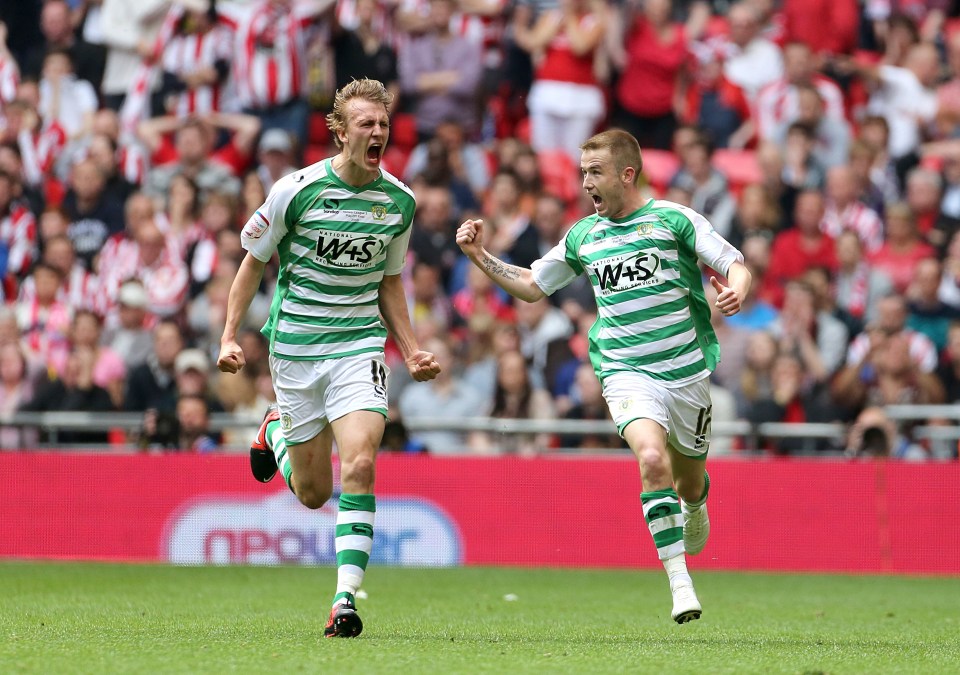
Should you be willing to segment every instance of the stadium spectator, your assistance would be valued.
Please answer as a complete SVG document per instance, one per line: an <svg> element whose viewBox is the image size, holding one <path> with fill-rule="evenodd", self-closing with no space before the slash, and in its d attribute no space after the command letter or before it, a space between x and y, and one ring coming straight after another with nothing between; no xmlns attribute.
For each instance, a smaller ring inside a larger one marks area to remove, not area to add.
<svg viewBox="0 0 960 675"><path fill-rule="evenodd" d="M917 336L930 343L926 337L916 333L901 332L887 335L877 328L868 326L866 333L870 340L870 350L861 361L848 360L848 365L838 373L831 386L834 402L849 414L854 415L865 407L912 404L936 404L944 401L943 386L932 371L919 369L911 352Z"/></svg>
<svg viewBox="0 0 960 675"><path fill-rule="evenodd" d="M572 405L561 417L565 420L608 421L611 427L611 432L607 434L598 433L562 435L559 440L559 448L573 448L585 451L620 449L626 449L626 442L613 431L615 427L607 404L604 398L601 385L591 364L583 363L576 369Z"/></svg>
<svg viewBox="0 0 960 675"><path fill-rule="evenodd" d="M454 224L452 197L449 191L442 187L428 186L417 192L418 205L410 241L410 249L415 255L417 260L439 268L443 279L445 289L449 292L453 290L450 285L451 273L459 257L459 253L453 238Z"/></svg>
<svg viewBox="0 0 960 675"><path fill-rule="evenodd" d="M633 134L643 148L669 149L677 123L677 114L682 108L682 97L687 76L686 69L689 58L690 34L687 27L672 20L670 0L646 0L639 9L629 4L619 9L626 33L611 53L614 65L620 72L614 92L615 110L612 120L614 125ZM610 34L617 34L612 26Z"/></svg>
<svg viewBox="0 0 960 675"><path fill-rule="evenodd" d="M915 219L915 226L919 233L931 244L936 247L943 247L954 231L960 229L960 217L945 217L941 210L943 193L943 177L937 172L920 166L912 169L906 175L905 202L912 212Z"/></svg>
<svg viewBox="0 0 960 675"><path fill-rule="evenodd" d="M146 362L153 350L154 338L147 327L150 317L147 312L148 294L139 281L128 281L121 285L117 297L117 306L111 322L106 325L102 342L108 348L122 358L128 373Z"/></svg>
<svg viewBox="0 0 960 675"><path fill-rule="evenodd" d="M746 238L753 236L761 236L772 240L781 228L783 218L778 205L764 185L758 183L745 186L737 203L737 209L732 219L729 240L732 245L739 248Z"/></svg>
<svg viewBox="0 0 960 675"><path fill-rule="evenodd" d="M825 382L821 379L810 377L801 358L792 351L776 355L770 370L770 395L753 401L745 413L746 419L756 425L772 422L788 423L825 422L833 421L836 416ZM779 455L796 454L808 454L829 449L828 443L822 438L811 437L807 438L782 438L775 441L768 438L760 438L761 447Z"/></svg>
<svg viewBox="0 0 960 675"><path fill-rule="evenodd" d="M7 44L8 28L4 22L0 20L0 115L6 103L10 103L16 96L20 75L18 64L14 56L10 51Z"/></svg>
<svg viewBox="0 0 960 675"><path fill-rule="evenodd" d="M731 6L727 15L730 29L729 36L720 48L725 53L724 74L728 80L741 88L750 101L754 104L761 89L779 79L783 74L783 59L778 46L760 35L760 16L753 5L742 0Z"/></svg>
<svg viewBox="0 0 960 675"><path fill-rule="evenodd" d="M745 417L746 413L755 402L767 399L772 395L771 372L775 360L778 355L778 343L774 336L766 330L758 330L750 333L747 345L745 362L736 382L729 386L736 396L738 409L738 417Z"/></svg>
<svg viewBox="0 0 960 675"><path fill-rule="evenodd" d="M765 330L778 317L778 311L773 303L777 297L776 286L768 278L771 247L771 240L765 236L751 235L744 240L741 250L744 256L744 263L756 279L756 293L751 293L740 312L732 317L727 317L731 325L750 330Z"/></svg>
<svg viewBox="0 0 960 675"><path fill-rule="evenodd" d="M258 120L250 115L215 113L202 118L192 117L182 120L172 116L151 118L138 125L137 133L148 149L155 167L147 174L143 189L146 193L157 198L164 198L173 175L182 173L193 179L202 191L215 189L235 194L239 193L240 184L236 176L241 175L249 163L254 142L260 129ZM213 151L216 130L222 130L231 134L230 142ZM171 144L166 135L175 131L175 141Z"/></svg>
<svg viewBox="0 0 960 675"><path fill-rule="evenodd" d="M677 187L691 194L689 206L706 217L721 236L725 237L729 234L736 203L730 192L727 179L712 163L714 147L710 140L701 135L686 147L680 156L682 166L670 182L670 187Z"/></svg>
<svg viewBox="0 0 960 675"><path fill-rule="evenodd" d="M34 395L21 409L26 412L76 412L107 413L116 410L108 392L94 383L95 355L91 349L82 347L71 352L67 358L66 366L61 376L52 376L46 381L39 384ZM87 443L101 445L107 444L107 436L106 432L90 431L56 431L58 444ZM44 426L41 430L41 440L50 441L50 428Z"/></svg>
<svg viewBox="0 0 960 675"><path fill-rule="evenodd" d="M178 399L187 396L194 396L199 397L206 402L208 412L223 412L224 408L214 394L210 379L211 371L211 360L204 351L196 348L187 348L178 353L174 362L174 369L176 389Z"/></svg>
<svg viewBox="0 0 960 675"><path fill-rule="evenodd" d="M873 180L873 168L876 161L877 151L873 146L859 139L850 142L848 163L854 176L857 192L860 196L860 201L882 216L888 200L881 186Z"/></svg>
<svg viewBox="0 0 960 675"><path fill-rule="evenodd" d="M756 101L758 134L763 140L772 140L779 129L787 127L801 118L801 107L799 97L800 87L814 87L823 103L823 118L829 123L845 123L845 107L843 94L835 82L818 72L815 56L809 44L801 42L790 42L783 47L784 73L782 77L766 86L759 93Z"/></svg>
<svg viewBox="0 0 960 675"><path fill-rule="evenodd" d="M838 266L835 284L836 301L839 308L858 320L873 322L877 315L877 305L880 299L893 292L893 282L888 276L872 267L865 258L862 242L856 233L849 230L840 234L836 242L836 254Z"/></svg>
<svg viewBox="0 0 960 675"><path fill-rule="evenodd" d="M880 406L871 406L862 410L848 430L845 453L849 458L868 460L881 460L890 458L914 461L928 460L929 455L923 447L915 443L898 430L897 426Z"/></svg>
<svg viewBox="0 0 960 675"><path fill-rule="evenodd" d="M103 78L100 89L104 106L119 111L129 91L135 87L137 75L142 73L143 57L152 57L157 38L166 17L168 4L167 0L144 0L132 3L127 0L101 0L100 22L103 40L106 47L106 54Z"/></svg>
<svg viewBox="0 0 960 675"><path fill-rule="evenodd" d="M915 269L920 261L935 257L935 250L921 238L916 226L915 216L908 204L896 203L888 206L886 210L886 237L881 247L868 256L868 263L875 269L889 277L893 283L895 291L900 294L905 293L914 276Z"/></svg>
<svg viewBox="0 0 960 675"><path fill-rule="evenodd" d="M812 153L817 163L826 169L843 164L847 161L851 136L849 126L844 118L835 119L825 116L824 100L816 87L805 84L796 86L797 106L796 118L791 122L785 122L773 130L772 137L780 143L794 124L800 124L811 130L814 142Z"/></svg>
<svg viewBox="0 0 960 675"><path fill-rule="evenodd" d="M943 275L938 293L943 302L956 309L960 310L960 230L951 237L943 259Z"/></svg>
<svg viewBox="0 0 960 675"><path fill-rule="evenodd" d="M456 213L478 210L480 206L479 195L473 192L460 163L462 159L439 138L435 137L417 146L424 148L423 164L418 174L412 174L411 184L424 183L432 187L442 188L450 193Z"/></svg>
<svg viewBox="0 0 960 675"><path fill-rule="evenodd" d="M511 260L519 266L526 267L544 254L559 242L566 224L563 201L548 192L538 196L535 202L532 217L528 225L518 236L510 252Z"/></svg>
<svg viewBox="0 0 960 675"><path fill-rule="evenodd" d="M946 403L955 404L960 402L960 322L955 321L948 326L947 344L940 361L937 372L938 379L944 386Z"/></svg>
<svg viewBox="0 0 960 675"><path fill-rule="evenodd" d="M127 387L124 399L124 407L126 411L143 412L150 410L168 414L174 412L176 398L175 363L176 357L184 348L183 336L180 327L172 320L167 319L159 321L153 330L153 350L148 356L146 362L130 371L127 381Z"/></svg>
<svg viewBox="0 0 960 675"><path fill-rule="evenodd" d="M258 164L256 171L261 180L265 192L269 192L276 181L295 170L293 164L294 148L288 133L280 129L270 129L263 133L258 144L258 152L257 156Z"/></svg>
<svg viewBox="0 0 960 675"><path fill-rule="evenodd" d="M94 269L94 260L110 237L121 232L124 227L123 206L106 193L106 177L92 160L84 160L74 166L71 174L70 187L63 201L63 207L70 219L68 235L73 243L78 257L88 269Z"/></svg>
<svg viewBox="0 0 960 675"><path fill-rule="evenodd" d="M486 416L496 419L550 420L556 417L552 398L546 390L533 384L523 355L518 351L510 351L499 356L494 393L492 403L484 412ZM553 444L550 433L497 435L487 432L474 432L467 438L471 454L515 454L523 456L530 456L546 452Z"/></svg>
<svg viewBox="0 0 960 675"><path fill-rule="evenodd" d="M95 385L107 391L115 408L122 408L127 369L123 359L110 348L102 344L103 318L87 308L74 312L68 333L69 345L69 354L81 349L89 350L93 360L92 380ZM50 366L62 378L68 365L68 353L52 355Z"/></svg>
<svg viewBox="0 0 960 675"><path fill-rule="evenodd" d="M70 15L70 6L63 0L46 0L41 11L40 26L44 38L42 42L34 44L24 59L22 66L22 72L25 79L39 80L45 58L53 50L64 50L68 53L78 78L87 81L95 90L99 91L104 70L104 54L102 50L77 37L74 31Z"/></svg>
<svg viewBox="0 0 960 675"><path fill-rule="evenodd" d="M476 97L480 89L483 64L480 45L459 38L450 31L450 24L455 6L454 0L430 0L429 28L421 35L412 38L401 50L399 56L400 83L403 94L412 100L418 134L423 141L433 137L439 123L454 116L458 119L469 137L479 132L476 116Z"/></svg>
<svg viewBox="0 0 960 675"><path fill-rule="evenodd" d="M332 7L332 3L326 0L256 0L248 3L218 3L217 10L220 20L232 31L233 77L243 112L257 116L263 131L274 128L285 130L295 138L298 147L305 147L308 136L309 107L305 99L306 65L305 61L307 29Z"/></svg>
<svg viewBox="0 0 960 675"><path fill-rule="evenodd" d="M520 350L526 359L532 373L534 383L538 386L545 385L545 372L549 343L555 340L569 337L573 332L573 326L569 318L559 309L553 306L547 298L543 297L534 302L522 302L515 304L520 338Z"/></svg>
<svg viewBox="0 0 960 675"><path fill-rule="evenodd" d="M605 3L586 0L570 0L540 13L532 26L514 25L514 38L519 46L533 57L537 64L527 101L530 114L531 146L538 152L562 150L576 166L580 159L580 143L591 135L606 112L604 94L598 84L594 71L595 52L599 49L606 29L607 12Z"/></svg>
<svg viewBox="0 0 960 675"><path fill-rule="evenodd" d="M939 289L942 278L942 263L933 257L918 261L913 267L913 276L905 294L908 300L908 315L906 326L928 337L933 343L939 355L947 347L949 326L960 319L960 311L944 303L939 296Z"/></svg>
<svg viewBox="0 0 960 675"><path fill-rule="evenodd" d="M485 401L492 401L496 384L496 377L500 356L508 352L519 350L519 333L515 323L495 320L490 315L476 314L469 318L466 335L463 341L465 353L462 380L479 393Z"/></svg>
<svg viewBox="0 0 960 675"><path fill-rule="evenodd" d="M210 429L210 413L208 401L200 395L182 395L177 399L176 414L178 434L176 448L182 451L203 453L215 451L219 446L217 439Z"/></svg>
<svg viewBox="0 0 960 675"><path fill-rule="evenodd" d="M343 2L337 3L337 17L334 23L332 43L334 54L336 89L344 87L353 79L371 78L380 81L394 97L392 107L388 112L393 113L400 99L400 92L397 51L386 39L389 21L376 0L356 0L352 4L355 10L351 17L344 17L342 10L343 6L351 3Z"/></svg>
<svg viewBox="0 0 960 675"><path fill-rule="evenodd" d="M445 168L448 173L448 178L469 186L477 205L490 186L490 177L489 162L485 150L480 144L471 142L466 135L465 129L460 120L448 118L439 123L435 130L435 139L444 147ZM409 184L416 177L428 170L429 158L433 144L421 141L412 151L402 173ZM461 208L466 208L465 203L461 200Z"/></svg>
<svg viewBox="0 0 960 675"><path fill-rule="evenodd" d="M7 419L33 398L35 378L25 354L20 346L14 342L0 343L0 419ZM24 435L35 436L15 427L0 426L0 449L8 450L22 448L36 442L35 438L24 438Z"/></svg>
<svg viewBox="0 0 960 675"><path fill-rule="evenodd" d="M788 281L798 279L811 267L821 265L835 271L838 266L833 238L821 231L820 226L824 213L824 199L818 191L808 190L801 193L796 202L793 226L778 233L773 241L768 272L764 281L770 283L776 304L781 303L783 290Z"/></svg>
<svg viewBox="0 0 960 675"><path fill-rule="evenodd" d="M863 366L869 369L869 360L877 349L885 345L887 338L903 336L908 346L910 360L915 368L923 373L931 373L937 366L937 354L935 346L927 337L906 327L908 312L907 302L905 298L894 293L883 298L878 302L876 321L869 323L863 332L854 338L847 351L847 366Z"/></svg>
<svg viewBox="0 0 960 675"><path fill-rule="evenodd" d="M818 307L813 289L804 280L796 279L786 283L783 308L777 321L771 326L770 331L778 341L778 354L795 356L799 361L808 380L814 383L824 383L843 365L849 338L848 330L844 323Z"/></svg>
<svg viewBox="0 0 960 675"><path fill-rule="evenodd" d="M42 77L39 83L40 93L38 111L45 125L55 125L63 131L68 142L74 142L84 138L92 131L94 114L98 107L98 93L89 82L76 78L69 53L65 50L55 49L48 52L43 61Z"/></svg>
<svg viewBox="0 0 960 675"><path fill-rule="evenodd" d="M832 167L827 174L826 192L828 197L823 219L821 223L821 229L835 240L843 231L850 230L856 232L868 253L873 253L879 249L883 242L883 224L878 215L859 200L857 181L852 169L846 165Z"/></svg>
<svg viewBox="0 0 960 675"><path fill-rule="evenodd" d="M795 201L801 191L810 189L820 191L825 184L826 170L816 157L814 153L816 138L814 130L802 123L794 123L787 131L784 140L779 190L781 208L791 214L795 208ZM780 147L772 144L766 147Z"/></svg>
<svg viewBox="0 0 960 675"><path fill-rule="evenodd" d="M754 138L756 126L752 117L750 105L741 88L728 80L723 73L723 56L714 49L694 46L698 66L687 88L683 104L682 118L685 123L697 125L714 143L716 147L742 149Z"/></svg>
<svg viewBox="0 0 960 675"><path fill-rule="evenodd" d="M45 362L68 350L67 336L73 309L58 298L63 280L59 271L46 263L40 262L34 266L30 277L35 293L31 302L17 303L16 310L17 318L23 341L28 350Z"/></svg>
<svg viewBox="0 0 960 675"><path fill-rule="evenodd" d="M129 196L134 191L135 187L125 176L121 174L119 165L120 153L115 139L107 134L96 133L90 138L85 150L87 155L106 177L105 194L110 198L124 204Z"/></svg>
<svg viewBox="0 0 960 675"><path fill-rule="evenodd" d="M15 198L16 180L13 176L0 169L0 278L14 277L7 286L15 289L17 282L25 276L37 254L37 230L35 218L26 205Z"/></svg>
<svg viewBox="0 0 960 675"><path fill-rule="evenodd" d="M163 108L167 113L182 117L190 115L204 115L230 108L225 99L233 46L229 32L224 26L218 25L215 5L209 0L177 0L177 4L184 9L171 35L164 40L159 60L162 71L162 79L159 94L163 102Z"/></svg>
<svg viewBox="0 0 960 675"><path fill-rule="evenodd" d="M413 265L410 276L409 307L409 314L414 327L425 320L435 322L444 332L452 326L451 303L444 292L439 269L426 263L418 262Z"/></svg>
<svg viewBox="0 0 960 675"><path fill-rule="evenodd" d="M867 108L868 113L884 117L888 123L890 132L888 150L895 160L908 154L918 147L921 139L921 126L933 120L937 110L936 92L932 88L939 76L939 59L935 46L928 44L920 44L910 48L903 67L892 65L861 65L853 61L849 62L851 70L860 74L873 88Z"/></svg>
<svg viewBox="0 0 960 675"><path fill-rule="evenodd" d="M487 402L480 393L458 375L453 353L444 339L429 339L423 343L423 349L433 353L436 359L444 364L444 368L433 380L426 382L412 382L404 388L398 402L402 420L410 427L420 419L440 419L455 421L478 416L486 409ZM415 442L423 444L431 454L439 455L462 454L468 450L465 434L453 431L433 430L429 431L411 431L411 437Z"/></svg>

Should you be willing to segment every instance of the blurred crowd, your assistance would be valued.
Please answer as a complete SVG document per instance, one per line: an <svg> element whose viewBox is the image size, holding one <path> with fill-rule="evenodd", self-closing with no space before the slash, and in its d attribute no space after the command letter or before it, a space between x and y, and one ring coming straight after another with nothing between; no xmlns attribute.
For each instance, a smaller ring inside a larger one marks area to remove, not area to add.
<svg viewBox="0 0 960 675"><path fill-rule="evenodd" d="M599 385L585 353L596 307L586 278L535 304L514 303L464 259L453 240L456 224L468 216L484 218L491 252L525 267L558 242L568 226L593 210L579 186L579 144L600 127L617 126L635 134L643 147L648 194L694 207L745 254L755 290L739 316L713 318L724 356L714 378L713 421L844 422L851 431L845 440L760 438L760 449L779 454L835 451L916 459L957 457L957 444L913 438L913 425L952 425L951 419L890 420L887 405L957 403L960 396L960 3L953 0L399 0L22 0L0 6L0 414L24 411L142 412L144 427L134 440L85 431L59 433L59 443L138 442L140 446L202 451L247 445L252 429L210 432L211 412L258 414L273 398L261 326L268 311L277 267L269 267L241 339L248 365L238 377L214 369L228 291L243 256L238 231L281 175L335 153L324 119L336 89L355 77L379 78L396 95L385 167L410 185L419 201L404 280L420 345L438 355L445 372L432 383L412 383L395 367L385 448L413 452L494 454L623 447L616 435L410 433L403 423L417 418L609 419ZM48 431L0 428L0 448L25 447L48 440ZM739 451L743 443L717 438L714 453Z"/></svg>

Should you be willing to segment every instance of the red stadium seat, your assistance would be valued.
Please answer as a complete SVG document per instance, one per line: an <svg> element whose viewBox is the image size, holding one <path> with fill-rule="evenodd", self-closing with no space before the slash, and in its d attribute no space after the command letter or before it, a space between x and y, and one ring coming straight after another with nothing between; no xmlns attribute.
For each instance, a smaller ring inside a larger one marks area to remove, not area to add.
<svg viewBox="0 0 960 675"><path fill-rule="evenodd" d="M328 154L327 146L321 145L315 145L311 144L304 150L304 163L308 166L323 160Z"/></svg>
<svg viewBox="0 0 960 675"><path fill-rule="evenodd" d="M666 189L670 181L679 169L679 161L675 154L669 151L654 149L643 149L641 153L643 165L643 172L657 196L661 196Z"/></svg>
<svg viewBox="0 0 960 675"><path fill-rule="evenodd" d="M418 140L418 133L416 127L416 119L414 115L407 113L399 113L394 115L391 121L390 142L393 146L410 152L417 144Z"/></svg>
<svg viewBox="0 0 960 675"><path fill-rule="evenodd" d="M383 159L383 168L393 175L402 179L411 153L410 150L396 146L391 143L384 152Z"/></svg>
<svg viewBox="0 0 960 675"><path fill-rule="evenodd" d="M565 152L560 150L540 151L537 156L539 168L545 191L569 203L577 198L581 182L579 168Z"/></svg>
<svg viewBox="0 0 960 675"><path fill-rule="evenodd" d="M725 175L729 182L731 191L737 197L745 186L762 182L763 176L754 151L744 150L719 149L714 153L712 162L715 168Z"/></svg>

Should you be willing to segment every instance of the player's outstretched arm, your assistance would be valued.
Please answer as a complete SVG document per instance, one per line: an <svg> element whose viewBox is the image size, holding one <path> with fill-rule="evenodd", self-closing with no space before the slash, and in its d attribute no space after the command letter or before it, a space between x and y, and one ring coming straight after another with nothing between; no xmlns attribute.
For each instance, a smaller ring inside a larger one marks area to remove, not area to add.
<svg viewBox="0 0 960 675"><path fill-rule="evenodd" d="M461 224L456 233L456 241L465 255L476 265L496 284L514 297L529 302L535 302L546 295L535 282L531 270L508 264L500 260L488 252L482 245L483 231L483 220L468 220Z"/></svg>
<svg viewBox="0 0 960 675"><path fill-rule="evenodd" d="M433 354L420 349L414 335L409 316L406 298L400 277L400 275L384 275L380 285L378 302L380 311L387 329L395 339L412 379L420 382L434 379L441 369Z"/></svg>
<svg viewBox="0 0 960 675"><path fill-rule="evenodd" d="M248 252L240 265L237 275L231 287L228 297L226 318L217 365L222 372L235 373L242 369L245 364L244 354L236 340L238 329L260 285L266 263L259 260Z"/></svg>

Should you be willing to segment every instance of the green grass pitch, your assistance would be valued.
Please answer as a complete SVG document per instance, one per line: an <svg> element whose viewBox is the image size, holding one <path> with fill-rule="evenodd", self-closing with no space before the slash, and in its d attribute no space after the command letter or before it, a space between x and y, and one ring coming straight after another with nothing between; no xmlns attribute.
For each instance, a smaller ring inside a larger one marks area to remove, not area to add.
<svg viewBox="0 0 960 675"><path fill-rule="evenodd" d="M368 598L357 603L366 628L356 640L324 640L321 635L336 574L331 568L182 567L131 565L0 563L0 672L7 673L429 673L881 673L960 673L960 579L886 577L694 573L704 612L702 620L678 627L669 618L670 600L664 574L657 572L472 568L428 570L371 568L365 586Z"/></svg>

